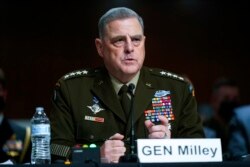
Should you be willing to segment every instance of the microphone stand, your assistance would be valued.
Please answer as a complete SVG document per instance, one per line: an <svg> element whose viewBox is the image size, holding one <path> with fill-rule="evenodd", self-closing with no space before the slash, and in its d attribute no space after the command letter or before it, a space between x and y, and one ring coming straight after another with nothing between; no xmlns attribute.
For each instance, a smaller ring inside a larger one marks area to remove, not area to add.
<svg viewBox="0 0 250 167"><path fill-rule="evenodd" d="M126 155L120 157L119 162L124 162L135 163L139 163L139 159L136 153L137 153L136 146L135 132L134 121L134 95L133 91L135 87L135 85L134 84L130 84L128 87L128 92L131 96L131 103L130 107L131 119L131 128L130 145L130 154Z"/></svg>

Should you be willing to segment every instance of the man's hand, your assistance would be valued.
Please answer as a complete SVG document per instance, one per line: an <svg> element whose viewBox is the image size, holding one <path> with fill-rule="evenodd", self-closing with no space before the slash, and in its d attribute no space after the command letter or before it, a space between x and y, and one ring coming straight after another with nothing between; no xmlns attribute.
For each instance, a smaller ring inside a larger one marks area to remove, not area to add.
<svg viewBox="0 0 250 167"><path fill-rule="evenodd" d="M166 117L162 116L158 116L158 117L161 122L161 124L160 125L156 125L149 120L147 120L145 121L145 125L147 128L149 132L149 134L148 138L153 139L167 139L171 138L171 133L168 127L169 126L168 119Z"/></svg>
<svg viewBox="0 0 250 167"><path fill-rule="evenodd" d="M126 150L125 145L124 147L124 142L121 140L125 137L124 136L118 133L116 133L107 140L105 142L101 147L101 159L103 163L118 163L120 157L124 155Z"/></svg>

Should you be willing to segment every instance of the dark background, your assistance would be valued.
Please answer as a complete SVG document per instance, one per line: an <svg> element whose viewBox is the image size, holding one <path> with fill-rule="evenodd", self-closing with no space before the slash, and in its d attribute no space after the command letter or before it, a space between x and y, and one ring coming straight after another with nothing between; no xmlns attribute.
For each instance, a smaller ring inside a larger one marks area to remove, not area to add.
<svg viewBox="0 0 250 167"><path fill-rule="evenodd" d="M0 0L0 14L1 18L0 27L0 67L4 69L7 77L9 93L6 114L13 118L31 118L36 106L44 106L48 113L50 109L50 100L53 93L53 88L57 80L66 73L78 69L88 67L96 67L102 63L95 49L94 40L97 35L97 26L98 18L107 10L112 7L125 6L135 10L144 18L146 41L146 56L145 65L162 68L181 74L186 74L192 80L196 90L196 96L199 103L209 101L211 86L215 79L222 76L233 78L239 83L243 103L250 103L250 95L249 41L249 2L241 0L233 1L207 0L98 0L67 1L47 1L35 0L31 1L11 0Z"/></svg>

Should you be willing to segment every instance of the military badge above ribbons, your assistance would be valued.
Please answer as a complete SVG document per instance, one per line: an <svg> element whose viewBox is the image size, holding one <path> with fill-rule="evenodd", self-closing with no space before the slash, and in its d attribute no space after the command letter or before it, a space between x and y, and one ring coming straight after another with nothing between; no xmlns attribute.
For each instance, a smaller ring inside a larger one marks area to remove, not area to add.
<svg viewBox="0 0 250 167"><path fill-rule="evenodd" d="M91 106L86 106L95 114L103 110L104 110L104 109L100 107L99 102L99 100L95 97L93 97L93 103L95 103Z"/></svg>
<svg viewBox="0 0 250 167"><path fill-rule="evenodd" d="M95 97L93 97L93 103L95 103L91 106L87 106L91 111L94 115L95 114L99 113L99 112L104 110L104 109L100 107L99 100ZM98 122L102 123L104 122L104 118L101 117L97 117L85 115L84 119L90 121Z"/></svg>
<svg viewBox="0 0 250 167"><path fill-rule="evenodd" d="M169 123L169 127L167 128L171 129L171 126L170 121L173 121L175 118L173 112L172 104L171 100L170 91L163 90L160 90L156 91L153 98L152 99L152 110L148 110L144 111L145 116L146 120L149 120L157 124L157 123L161 122L160 121L158 117L159 115L163 115L164 116L168 119Z"/></svg>

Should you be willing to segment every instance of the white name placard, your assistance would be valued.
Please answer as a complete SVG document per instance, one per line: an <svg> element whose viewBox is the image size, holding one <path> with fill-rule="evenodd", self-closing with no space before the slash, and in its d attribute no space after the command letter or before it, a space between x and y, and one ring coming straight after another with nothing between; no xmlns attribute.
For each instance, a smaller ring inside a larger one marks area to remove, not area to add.
<svg viewBox="0 0 250 167"><path fill-rule="evenodd" d="M218 162L222 161L222 156L221 143L220 139L215 139L137 139L138 155L141 163L150 163L183 162Z"/></svg>

